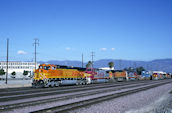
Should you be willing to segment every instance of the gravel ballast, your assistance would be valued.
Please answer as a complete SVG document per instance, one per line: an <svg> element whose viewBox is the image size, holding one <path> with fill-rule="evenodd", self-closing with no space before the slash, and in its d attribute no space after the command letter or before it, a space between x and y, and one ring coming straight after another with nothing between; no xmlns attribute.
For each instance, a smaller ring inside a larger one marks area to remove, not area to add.
<svg viewBox="0 0 172 113"><path fill-rule="evenodd" d="M172 83L171 83L169 84L168 84L151 89L137 93L131 95L125 96L108 101L97 104L96 104L72 111L69 112L72 113L163 113L172 113L172 94L170 93L169 93L172 89Z"/></svg>

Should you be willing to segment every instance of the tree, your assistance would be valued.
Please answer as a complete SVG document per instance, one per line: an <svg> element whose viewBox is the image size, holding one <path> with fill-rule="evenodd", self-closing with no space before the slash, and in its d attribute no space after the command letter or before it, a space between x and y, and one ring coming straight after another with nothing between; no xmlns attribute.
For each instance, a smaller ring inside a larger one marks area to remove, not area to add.
<svg viewBox="0 0 172 113"><path fill-rule="evenodd" d="M129 68L124 68L125 71L131 72L135 72L135 69L131 67L127 67Z"/></svg>
<svg viewBox="0 0 172 113"><path fill-rule="evenodd" d="M32 71L28 71L29 76L28 77L32 78L33 76L31 72Z"/></svg>
<svg viewBox="0 0 172 113"><path fill-rule="evenodd" d="M0 75L5 75L5 73L3 69L0 69Z"/></svg>
<svg viewBox="0 0 172 113"><path fill-rule="evenodd" d="M111 68L111 71L114 66L114 62L110 62L108 63L110 70Z"/></svg>
<svg viewBox="0 0 172 113"><path fill-rule="evenodd" d="M90 68L92 64L91 60L90 62L89 60L87 64L86 63L86 68Z"/></svg>
<svg viewBox="0 0 172 113"><path fill-rule="evenodd" d="M10 77L15 78L16 72L14 70L11 74L12 76Z"/></svg>
<svg viewBox="0 0 172 113"><path fill-rule="evenodd" d="M128 69L126 68L123 69L124 71L128 71Z"/></svg>
<svg viewBox="0 0 172 113"><path fill-rule="evenodd" d="M137 74L140 75L141 75L141 72L146 70L141 66L142 67L137 67L136 70Z"/></svg>
<svg viewBox="0 0 172 113"><path fill-rule="evenodd" d="M28 71L26 71L24 70L23 74L24 76L28 75Z"/></svg>
<svg viewBox="0 0 172 113"><path fill-rule="evenodd" d="M128 70L130 72L134 72L135 69L131 67L129 67Z"/></svg>

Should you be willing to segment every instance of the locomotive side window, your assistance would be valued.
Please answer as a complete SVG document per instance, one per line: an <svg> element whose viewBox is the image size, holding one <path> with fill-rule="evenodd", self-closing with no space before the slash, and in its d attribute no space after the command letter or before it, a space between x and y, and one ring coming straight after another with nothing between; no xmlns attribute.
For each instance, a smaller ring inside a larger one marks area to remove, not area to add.
<svg viewBox="0 0 172 113"><path fill-rule="evenodd" d="M56 67L52 67L52 70L56 70Z"/></svg>
<svg viewBox="0 0 172 113"><path fill-rule="evenodd" d="M44 66L45 71L46 70L49 70L50 68L50 66Z"/></svg>
<svg viewBox="0 0 172 113"><path fill-rule="evenodd" d="M39 66L39 69L43 69L43 66Z"/></svg>

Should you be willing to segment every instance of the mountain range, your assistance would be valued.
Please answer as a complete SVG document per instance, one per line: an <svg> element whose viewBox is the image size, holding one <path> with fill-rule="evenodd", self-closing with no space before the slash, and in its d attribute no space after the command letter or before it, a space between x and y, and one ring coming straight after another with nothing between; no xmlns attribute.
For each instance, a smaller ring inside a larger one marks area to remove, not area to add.
<svg viewBox="0 0 172 113"><path fill-rule="evenodd" d="M130 67L133 67L134 68L142 66L143 67L147 70L153 70L160 71L171 72L172 74L172 59L168 58L170 59L158 59L150 61L138 61L128 60L124 60L108 59L103 59L95 61L94 62L94 67L97 68L104 67L108 67L108 63L110 62L114 62L115 66L115 69L122 69ZM64 65L78 67L82 67L82 62L80 61L73 61L69 60L61 61L55 60L51 60L46 62L45 61L41 61L38 63L46 63L51 64ZM85 67L87 63L84 62L84 67Z"/></svg>

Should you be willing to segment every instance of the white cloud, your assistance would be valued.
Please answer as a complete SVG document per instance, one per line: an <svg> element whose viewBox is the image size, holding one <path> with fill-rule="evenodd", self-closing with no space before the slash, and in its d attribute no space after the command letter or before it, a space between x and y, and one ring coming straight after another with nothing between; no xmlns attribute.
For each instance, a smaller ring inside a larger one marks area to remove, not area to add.
<svg viewBox="0 0 172 113"><path fill-rule="evenodd" d="M112 51L116 50L114 49L116 48L111 48Z"/></svg>
<svg viewBox="0 0 172 113"><path fill-rule="evenodd" d="M106 48L100 48L101 51L106 51L108 49Z"/></svg>
<svg viewBox="0 0 172 113"><path fill-rule="evenodd" d="M68 51L72 49L69 47L64 48Z"/></svg>
<svg viewBox="0 0 172 113"><path fill-rule="evenodd" d="M17 53L17 54L22 55L24 55L28 53L22 50L19 50Z"/></svg>

